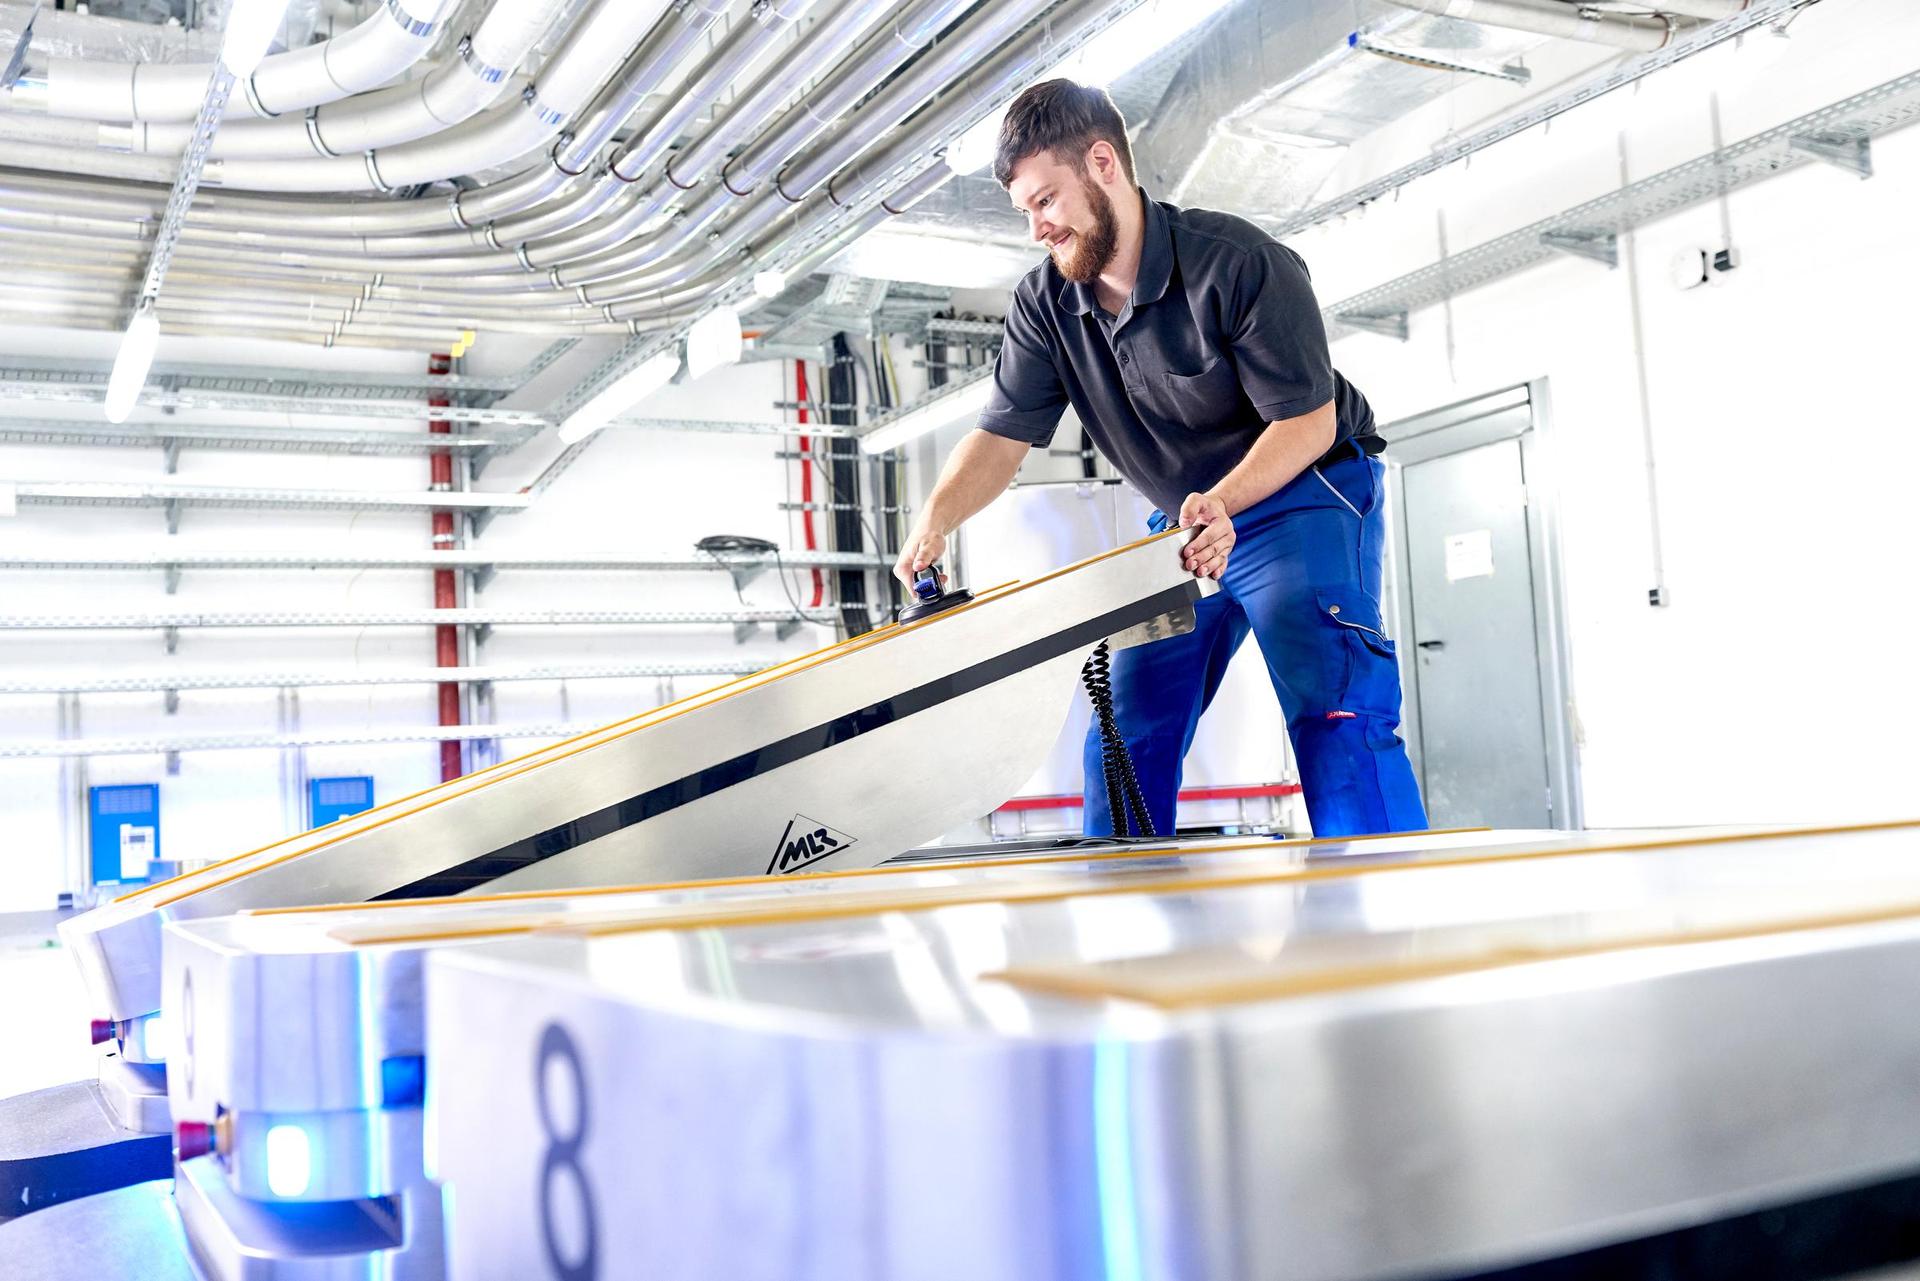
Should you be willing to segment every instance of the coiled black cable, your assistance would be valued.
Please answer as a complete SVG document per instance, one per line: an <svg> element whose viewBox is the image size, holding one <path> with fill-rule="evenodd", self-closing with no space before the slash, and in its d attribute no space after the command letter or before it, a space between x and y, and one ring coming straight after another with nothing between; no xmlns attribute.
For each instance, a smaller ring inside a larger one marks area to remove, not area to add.
<svg viewBox="0 0 1920 1281"><path fill-rule="evenodd" d="M1111 682L1111 654L1109 642L1103 639L1084 664L1081 675L1092 705L1101 740L1101 755L1113 835L1151 837L1157 835L1143 798L1127 746L1117 724Z"/></svg>

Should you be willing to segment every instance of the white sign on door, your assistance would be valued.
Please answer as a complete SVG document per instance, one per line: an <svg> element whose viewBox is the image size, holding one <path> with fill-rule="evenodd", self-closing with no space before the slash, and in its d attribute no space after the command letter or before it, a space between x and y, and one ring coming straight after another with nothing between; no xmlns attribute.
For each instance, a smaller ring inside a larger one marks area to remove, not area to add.
<svg viewBox="0 0 1920 1281"><path fill-rule="evenodd" d="M1445 574L1449 583L1469 578L1491 576L1494 572L1490 530L1482 529L1448 536L1444 539L1445 553Z"/></svg>

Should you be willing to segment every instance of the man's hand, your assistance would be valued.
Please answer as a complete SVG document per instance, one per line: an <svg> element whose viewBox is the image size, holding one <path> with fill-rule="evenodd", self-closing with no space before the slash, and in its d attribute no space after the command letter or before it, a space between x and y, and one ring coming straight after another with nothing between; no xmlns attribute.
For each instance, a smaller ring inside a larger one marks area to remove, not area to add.
<svg viewBox="0 0 1920 1281"><path fill-rule="evenodd" d="M1235 540L1235 533L1224 503L1213 494L1191 493L1182 504L1178 522L1180 528L1202 527L1200 531L1183 549L1183 564L1197 577L1220 578Z"/></svg>
<svg viewBox="0 0 1920 1281"><path fill-rule="evenodd" d="M934 564L945 554L947 540L945 535L931 529L916 528L908 538L894 568L895 575L911 591L917 572ZM943 588L947 577L942 573L940 580Z"/></svg>

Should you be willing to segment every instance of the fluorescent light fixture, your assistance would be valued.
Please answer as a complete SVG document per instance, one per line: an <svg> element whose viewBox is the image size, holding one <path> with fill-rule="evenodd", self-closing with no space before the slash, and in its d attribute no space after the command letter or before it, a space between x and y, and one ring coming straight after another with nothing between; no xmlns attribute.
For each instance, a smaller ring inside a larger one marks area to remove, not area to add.
<svg viewBox="0 0 1920 1281"><path fill-rule="evenodd" d="M894 448L935 430L975 418L988 402L994 384L990 375L982 375L960 389L940 396L931 402L884 422L874 430L859 438L861 447L866 453L879 453Z"/></svg>
<svg viewBox="0 0 1920 1281"><path fill-rule="evenodd" d="M882 225L855 240L826 264L826 269L871 278L958 288L1012 287L1034 264L1038 247L1030 243L1014 245L978 238L964 238L929 229Z"/></svg>
<svg viewBox="0 0 1920 1281"><path fill-rule="evenodd" d="M244 79L252 74L266 54L281 27L288 0L233 0L229 10L220 58L227 70L237 79Z"/></svg>
<svg viewBox="0 0 1920 1281"><path fill-rule="evenodd" d="M1233 0L1146 0L1081 46L1078 51L1034 77L1032 82L1063 77L1081 84L1107 87L1155 55L1165 50L1227 6ZM1006 109L1004 104L973 125L948 147L944 159L953 173L964 176L986 169L993 158Z"/></svg>
<svg viewBox="0 0 1920 1281"><path fill-rule="evenodd" d="M311 1184L311 1146L308 1134L301 1126L290 1124L277 1124L268 1129L265 1141L267 1180L270 1191L277 1197L294 1198L305 1194Z"/></svg>
<svg viewBox="0 0 1920 1281"><path fill-rule="evenodd" d="M590 435L667 384L678 370L680 361L677 351L670 349L650 358L609 384L561 423L557 434L563 443L572 444Z"/></svg>
<svg viewBox="0 0 1920 1281"><path fill-rule="evenodd" d="M127 419L142 390L155 355L159 334L159 323L153 303L147 299L139 305L122 338L110 376L105 399L105 415L110 422L121 423Z"/></svg>
<svg viewBox="0 0 1920 1281"><path fill-rule="evenodd" d="M763 299L772 299L785 292L788 286L787 274L778 270L764 270L756 273L753 279L753 291L756 297Z"/></svg>
<svg viewBox="0 0 1920 1281"><path fill-rule="evenodd" d="M1001 105L970 127L949 145L944 158L950 170L958 176L972 175L988 167L996 151L999 132L1006 114L1006 105Z"/></svg>
<svg viewBox="0 0 1920 1281"><path fill-rule="evenodd" d="M697 379L718 368L738 362L744 349L739 313L731 307L717 307L697 319L689 330L686 341L686 358L689 379Z"/></svg>
<svg viewBox="0 0 1920 1281"><path fill-rule="evenodd" d="M1065 77L1081 83L1109 87L1118 79L1169 47L1229 5L1233 0L1147 0L1084 44L1079 50L1052 69L1045 78Z"/></svg>

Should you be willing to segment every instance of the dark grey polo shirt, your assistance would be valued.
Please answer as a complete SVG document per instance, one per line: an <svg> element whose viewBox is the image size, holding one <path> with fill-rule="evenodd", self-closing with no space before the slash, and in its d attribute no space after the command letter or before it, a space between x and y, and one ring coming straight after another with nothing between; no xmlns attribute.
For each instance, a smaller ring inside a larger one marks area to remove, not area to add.
<svg viewBox="0 0 1920 1281"><path fill-rule="evenodd" d="M977 425L996 434L1042 447L1050 441L1066 404L1071 403L1093 442L1118 471L1168 514L1176 513L1187 494L1212 488L1238 463L1269 422L1294 417L1336 402L1336 443L1323 462L1350 452L1349 439L1372 455L1384 448L1366 399L1332 368L1321 317L1302 259L1259 228L1238 216L1153 201L1141 191L1146 218L1141 264L1132 296L1117 318L1098 306L1093 286L1067 282L1049 257L1026 274L1013 290L989 402Z"/></svg>

